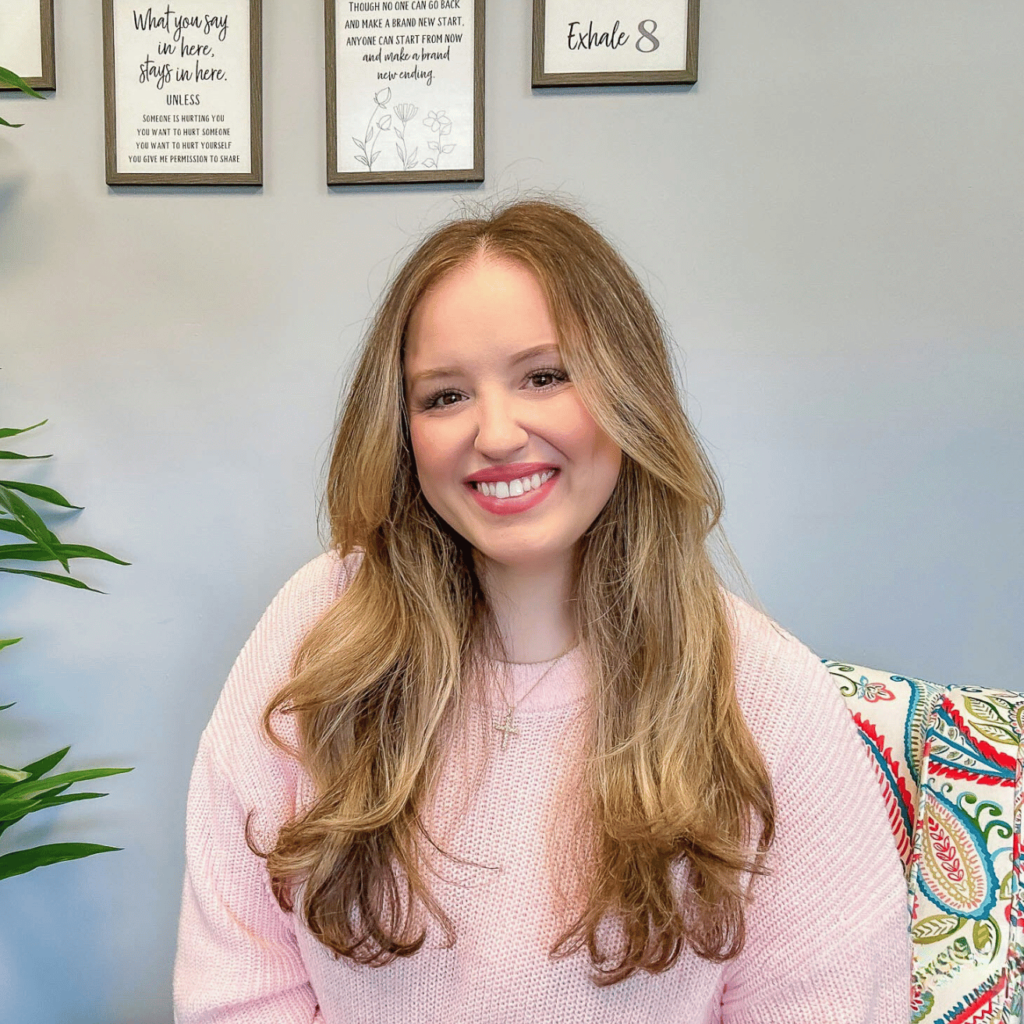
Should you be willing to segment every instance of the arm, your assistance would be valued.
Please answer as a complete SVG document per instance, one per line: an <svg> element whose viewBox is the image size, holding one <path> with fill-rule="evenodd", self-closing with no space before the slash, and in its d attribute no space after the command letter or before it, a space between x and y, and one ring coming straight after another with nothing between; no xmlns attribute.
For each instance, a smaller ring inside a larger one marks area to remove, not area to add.
<svg viewBox="0 0 1024 1024"><path fill-rule="evenodd" d="M823 667L814 668L805 691L796 693L793 731L774 777L778 832L767 862L773 873L752 881L753 902L747 910L747 939L743 953L726 967L722 1017L724 1024L905 1024L910 1018L911 950L907 888L880 792L849 714Z"/></svg>
<svg viewBox="0 0 1024 1024"><path fill-rule="evenodd" d="M322 1019L297 946L291 916L281 909L270 890L265 862L250 851L244 840L245 810L205 737L193 768L188 800L186 831L187 868L184 884L174 976L174 1024L312 1024Z"/></svg>
<svg viewBox="0 0 1024 1024"><path fill-rule="evenodd" d="M289 679L292 655L298 643L344 589L359 563L359 555L342 561L329 552L308 563L283 586L252 633L232 669L200 743L189 789L186 828L186 864L174 981L175 1024L309 1024L322 1019L299 952L293 916L282 911L270 889L265 861L251 852L244 839L246 814L255 807L256 842L266 851L277 828L295 813L299 770L292 760L269 748L260 734L260 716L270 696Z"/></svg>

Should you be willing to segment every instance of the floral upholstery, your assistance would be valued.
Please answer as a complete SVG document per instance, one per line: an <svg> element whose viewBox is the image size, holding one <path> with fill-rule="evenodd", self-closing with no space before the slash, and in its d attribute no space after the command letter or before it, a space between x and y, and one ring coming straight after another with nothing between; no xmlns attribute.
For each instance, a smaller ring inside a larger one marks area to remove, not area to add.
<svg viewBox="0 0 1024 1024"><path fill-rule="evenodd" d="M1004 690L946 686L834 661L825 661L852 713L882 788L896 844L907 873L913 940L912 1024L1014 1024L1020 1023L1024 982L1024 852L1021 847L1023 694Z"/></svg>

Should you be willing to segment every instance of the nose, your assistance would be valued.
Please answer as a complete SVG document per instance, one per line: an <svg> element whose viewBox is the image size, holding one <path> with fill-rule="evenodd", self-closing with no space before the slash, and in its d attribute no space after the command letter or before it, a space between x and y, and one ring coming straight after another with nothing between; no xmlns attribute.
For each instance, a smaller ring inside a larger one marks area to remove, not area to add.
<svg viewBox="0 0 1024 1024"><path fill-rule="evenodd" d="M477 451L495 461L506 461L526 445L529 435L518 414L516 400L505 392L480 393L476 404L477 418L477 431L474 445Z"/></svg>

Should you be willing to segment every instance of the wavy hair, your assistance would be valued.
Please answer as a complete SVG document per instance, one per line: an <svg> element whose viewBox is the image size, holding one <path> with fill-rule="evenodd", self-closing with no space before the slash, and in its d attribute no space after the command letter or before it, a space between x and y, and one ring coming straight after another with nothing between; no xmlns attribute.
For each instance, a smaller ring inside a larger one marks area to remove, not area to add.
<svg viewBox="0 0 1024 1024"><path fill-rule="evenodd" d="M361 549L361 565L348 587L305 637L294 657L291 678L264 709L263 729L278 746L297 756L315 785L316 800L279 831L275 847L265 854L274 894L285 910L300 908L309 931L338 956L374 966L417 953L426 938L425 911L455 940L453 924L431 892L424 853L432 841L420 818L439 776L451 724L465 715L482 650L501 639L474 566L471 547L426 503L415 472L403 386L403 345L411 312L428 287L481 255L522 265L535 274L548 299L563 362L588 411L622 450L622 469L608 502L576 546L573 566L576 630L585 656L591 696L577 812L585 822L588 851L571 916L550 955L561 958L587 948L598 985L618 983L641 969L653 973L669 969L685 947L716 963L737 956L744 943L744 912L751 875L765 872L764 857L774 837L775 807L769 774L737 702L727 598L707 548L723 510L719 484L680 403L661 324L643 288L616 250L580 215L550 201L530 200L445 224L420 244L392 278L367 334L336 431L325 496L333 547L342 557ZM272 727L275 713L294 714L299 746L289 747ZM616 948L599 942L598 928L604 920L618 924Z"/></svg>

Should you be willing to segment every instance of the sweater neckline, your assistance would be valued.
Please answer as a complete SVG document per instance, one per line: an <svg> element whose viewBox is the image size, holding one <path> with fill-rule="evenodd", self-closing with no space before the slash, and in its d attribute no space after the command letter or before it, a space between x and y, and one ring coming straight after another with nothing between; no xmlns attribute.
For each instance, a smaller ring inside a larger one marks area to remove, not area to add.
<svg viewBox="0 0 1024 1024"><path fill-rule="evenodd" d="M577 706L585 699L587 688L582 661L582 646L578 645L564 655L542 662L505 662L489 658L483 659L487 674L486 691L491 708L505 708L501 687L515 708L515 716L558 711ZM546 671L548 675L536 686L538 680ZM563 663L552 669L553 664L559 661Z"/></svg>

